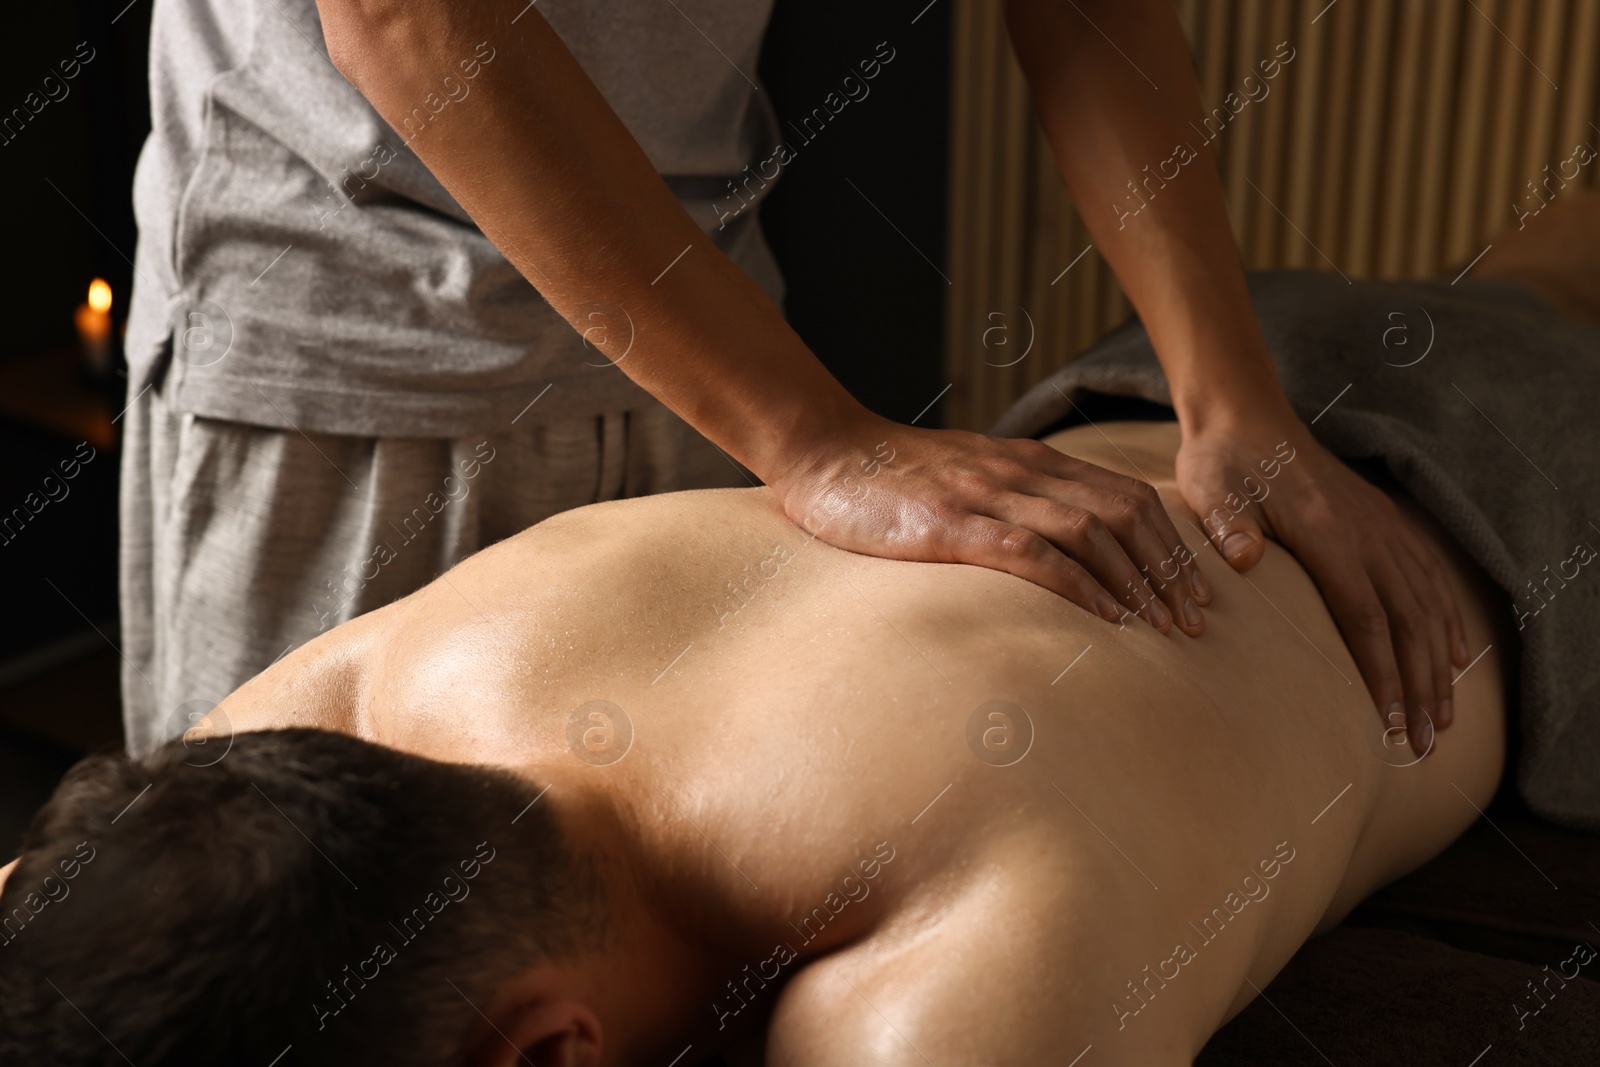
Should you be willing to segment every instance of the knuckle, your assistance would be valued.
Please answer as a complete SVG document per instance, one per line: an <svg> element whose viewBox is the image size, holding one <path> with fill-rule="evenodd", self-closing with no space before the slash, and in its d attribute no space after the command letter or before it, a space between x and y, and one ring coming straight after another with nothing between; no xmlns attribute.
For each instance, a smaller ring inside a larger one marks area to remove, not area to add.
<svg viewBox="0 0 1600 1067"><path fill-rule="evenodd" d="M1057 450L1040 440L1029 438L1018 441L1018 452L1035 461L1055 458L1061 455Z"/></svg>
<svg viewBox="0 0 1600 1067"><path fill-rule="evenodd" d="M975 525L941 524L925 532L923 543L927 558L935 562L952 563L973 562L976 551L983 543L983 530Z"/></svg>
<svg viewBox="0 0 1600 1067"><path fill-rule="evenodd" d="M1009 457L999 457L989 462L989 471L994 479L1007 484L1013 484L1021 480L1031 472L1031 466L1025 462Z"/></svg>
<svg viewBox="0 0 1600 1067"><path fill-rule="evenodd" d="M1338 510L1326 496L1320 493L1315 493L1299 509L1306 521L1308 528L1320 530L1338 530L1339 541L1350 547L1350 539L1345 536L1345 523L1341 522Z"/></svg>
<svg viewBox="0 0 1600 1067"><path fill-rule="evenodd" d="M1078 541L1091 542L1097 539L1106 532L1105 525L1097 515L1087 509L1076 506L1067 506L1062 515L1063 522L1069 535Z"/></svg>
<svg viewBox="0 0 1600 1067"><path fill-rule="evenodd" d="M961 497L978 497L992 491L992 481L987 475L973 468L961 467L948 474L948 485Z"/></svg>
<svg viewBox="0 0 1600 1067"><path fill-rule="evenodd" d="M1137 479L1128 479L1128 483L1124 490L1125 494L1133 498L1145 507L1161 507L1160 495L1153 485L1148 482Z"/></svg>
<svg viewBox="0 0 1600 1067"><path fill-rule="evenodd" d="M1018 527L1011 530L1000 539L998 546L1003 554L1011 558L1027 560L1038 558L1047 545L1043 538L1035 532L1022 527Z"/></svg>
<svg viewBox="0 0 1600 1067"><path fill-rule="evenodd" d="M1351 625L1356 634L1365 638L1385 639L1389 636L1390 628L1388 616L1379 603L1371 602L1358 607L1352 612Z"/></svg>
<svg viewBox="0 0 1600 1067"><path fill-rule="evenodd" d="M1146 503L1127 493L1116 493L1110 501L1110 509L1113 516L1118 520L1132 526L1137 526L1146 521Z"/></svg>

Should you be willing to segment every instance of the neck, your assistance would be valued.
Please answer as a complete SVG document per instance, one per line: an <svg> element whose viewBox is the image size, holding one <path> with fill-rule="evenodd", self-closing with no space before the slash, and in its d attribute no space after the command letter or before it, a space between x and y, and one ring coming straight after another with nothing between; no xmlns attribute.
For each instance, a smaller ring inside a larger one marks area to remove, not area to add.
<svg viewBox="0 0 1600 1067"><path fill-rule="evenodd" d="M658 821L630 818L619 803L615 788L587 792L570 781L556 813L580 860L591 865L603 902L602 940L597 950L562 968L562 982L594 1011L605 1033L606 1063L669 1062L690 1044L708 1056L732 1031L730 1012L746 1024L763 1015L776 996L773 989L754 1003L742 985L748 965L770 953L770 934L712 904L717 891L706 882L698 855L673 848ZM730 990L730 983L741 990L741 1001Z"/></svg>

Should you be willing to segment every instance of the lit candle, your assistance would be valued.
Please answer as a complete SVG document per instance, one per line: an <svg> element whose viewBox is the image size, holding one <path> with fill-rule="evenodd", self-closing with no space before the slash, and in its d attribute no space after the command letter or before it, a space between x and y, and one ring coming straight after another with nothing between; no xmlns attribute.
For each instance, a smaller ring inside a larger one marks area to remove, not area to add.
<svg viewBox="0 0 1600 1067"><path fill-rule="evenodd" d="M107 376L111 370L110 344L112 329L110 310L112 303L112 292L108 282L96 277L89 286L87 302L77 308L75 320L85 360L91 373L97 376Z"/></svg>

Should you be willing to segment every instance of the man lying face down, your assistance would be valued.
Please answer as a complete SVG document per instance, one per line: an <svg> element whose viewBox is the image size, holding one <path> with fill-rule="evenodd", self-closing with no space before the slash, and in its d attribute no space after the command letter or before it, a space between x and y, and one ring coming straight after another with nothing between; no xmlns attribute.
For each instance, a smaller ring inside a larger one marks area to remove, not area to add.
<svg viewBox="0 0 1600 1067"><path fill-rule="evenodd" d="M1473 652L1494 645L1454 686L1455 724L1423 742L1392 747L1333 619L1303 569L1276 545L1246 578L1221 562L1176 507L1170 512L1213 592L1199 636L1130 617L1112 624L1032 584L991 569L887 560L839 551L791 526L763 488L670 494L568 511L471 558L414 595L341 626L292 653L224 700L198 729L141 760L101 755L75 767L35 822L0 898L0 1062L71 1064L586 1064L698 1063L721 1049L790 1064L1065 1063L1092 1044L1097 1063L1184 1064L1315 932L1331 925L1366 894L1446 847L1493 794L1503 761L1502 598L1407 500L1398 503L1447 566ZM1129 476L1140 471L1172 502L1175 424L1117 423L1059 433L1045 443Z"/></svg>

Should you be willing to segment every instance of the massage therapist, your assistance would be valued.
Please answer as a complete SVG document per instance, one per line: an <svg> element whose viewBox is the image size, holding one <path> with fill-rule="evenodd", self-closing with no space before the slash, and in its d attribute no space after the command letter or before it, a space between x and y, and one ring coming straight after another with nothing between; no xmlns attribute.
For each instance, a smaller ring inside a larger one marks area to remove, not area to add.
<svg viewBox="0 0 1600 1067"><path fill-rule="evenodd" d="M132 403L125 416L121 584L127 743L136 754L186 729L238 684L330 626L411 592L467 554L570 506L641 493L743 483L729 456L773 487L791 520L840 548L903 559L970 563L1012 572L1113 621L1131 610L1162 631L1200 635L1210 591L1150 487L1028 441L899 425L867 411L834 380L783 319L781 279L752 210L771 182L749 178L783 140L766 97L751 80L771 0L273 0L155 0L151 50L152 131L137 169L138 267L127 339ZM1251 310L1214 160L1204 148L1133 215L1124 207L1131 183L1192 138L1203 116L1193 63L1171 0L1010 0L1006 21L1063 180L1160 353L1183 432L1179 485L1217 550L1239 570L1256 564L1270 535L1294 552L1322 589L1382 713L1410 704L1448 725L1451 662L1466 663L1459 619L1436 560L1404 527L1389 500L1319 446L1287 402ZM1264 500L1247 498L1265 463L1288 456ZM874 78L895 56L884 41L857 72Z"/></svg>

